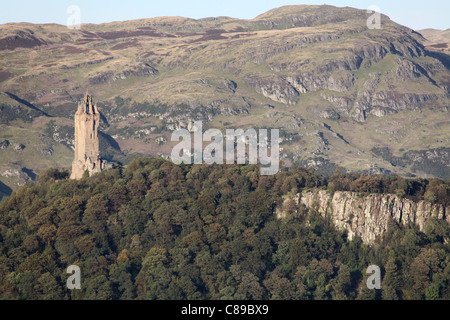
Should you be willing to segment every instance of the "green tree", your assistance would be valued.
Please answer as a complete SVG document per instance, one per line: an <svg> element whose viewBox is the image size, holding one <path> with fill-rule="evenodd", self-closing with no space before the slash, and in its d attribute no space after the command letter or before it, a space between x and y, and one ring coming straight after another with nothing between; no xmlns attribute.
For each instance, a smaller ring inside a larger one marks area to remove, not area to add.
<svg viewBox="0 0 450 320"><path fill-rule="evenodd" d="M402 278L400 269L395 258L391 255L388 260L385 266L385 275L383 279L382 286L382 298L385 300L397 300L400 298L402 285Z"/></svg>

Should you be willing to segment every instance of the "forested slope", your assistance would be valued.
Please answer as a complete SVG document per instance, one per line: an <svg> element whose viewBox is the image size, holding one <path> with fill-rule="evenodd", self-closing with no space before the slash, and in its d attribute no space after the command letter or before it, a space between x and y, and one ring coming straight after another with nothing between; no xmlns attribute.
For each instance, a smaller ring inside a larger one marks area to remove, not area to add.
<svg viewBox="0 0 450 320"><path fill-rule="evenodd" d="M331 179L317 175L311 170L296 168L270 176L260 176L257 166L177 166L161 159L137 158L127 168L118 167L79 181L67 180L68 172L48 169L39 176L36 183L28 183L0 202L0 298L5 299L398 299L450 299L449 224L432 218L423 233L415 225L400 226L391 221L387 232L371 246L364 245L358 237L349 242L345 231L339 231L313 209L288 212L284 219L277 219L274 209L282 203L284 195L312 188L322 188L331 191L347 189L358 192L395 192L416 201L425 198L438 203L448 204L449 181L415 179L409 180L394 176L359 176L337 172ZM366 268L371 264L380 265L383 277L381 290L369 290L366 286ZM66 286L68 265L78 265L81 270L81 290L68 290Z"/></svg>

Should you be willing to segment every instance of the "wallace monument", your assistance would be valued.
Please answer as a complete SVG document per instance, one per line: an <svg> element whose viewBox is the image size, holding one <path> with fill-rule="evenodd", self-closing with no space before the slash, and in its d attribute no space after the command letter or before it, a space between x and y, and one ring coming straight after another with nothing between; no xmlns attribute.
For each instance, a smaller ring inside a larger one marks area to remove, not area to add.
<svg viewBox="0 0 450 320"><path fill-rule="evenodd" d="M100 114L97 107L92 98L87 92L84 98L78 105L78 109L75 115L75 156L72 165L71 179L81 179L86 171L87 169L90 175L101 171L105 168L99 153L99 148L98 129L100 122Z"/></svg>

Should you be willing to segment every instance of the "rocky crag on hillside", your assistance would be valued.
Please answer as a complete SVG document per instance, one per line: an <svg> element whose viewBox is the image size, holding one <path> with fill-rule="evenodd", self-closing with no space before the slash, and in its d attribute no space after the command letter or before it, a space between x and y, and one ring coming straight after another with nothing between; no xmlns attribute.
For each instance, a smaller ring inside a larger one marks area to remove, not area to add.
<svg viewBox="0 0 450 320"><path fill-rule="evenodd" d="M369 244L373 244L377 237L383 235L387 231L390 218L399 224L406 225L410 223L416 224L421 232L424 231L428 220L433 217L444 220L450 223L450 206L446 207L440 204L434 204L424 201L415 202L405 198L401 199L397 196L392 194L378 194L360 195L354 192L338 191L331 193L324 190L316 190L297 194L293 196L286 197L282 207L277 209L276 213L278 218L283 219L288 213L289 205L292 211L292 204L297 211L303 208L315 210L323 216L329 217L338 230L347 230L349 239L359 236L364 243Z"/></svg>

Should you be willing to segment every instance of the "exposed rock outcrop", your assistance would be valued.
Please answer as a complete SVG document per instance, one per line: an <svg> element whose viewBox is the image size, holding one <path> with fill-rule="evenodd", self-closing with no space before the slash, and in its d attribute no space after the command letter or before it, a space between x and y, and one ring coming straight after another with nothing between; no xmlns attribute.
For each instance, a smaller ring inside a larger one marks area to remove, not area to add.
<svg viewBox="0 0 450 320"><path fill-rule="evenodd" d="M4 140L0 142L0 149L7 149L10 144L10 142L8 140Z"/></svg>
<svg viewBox="0 0 450 320"><path fill-rule="evenodd" d="M21 152L25 149L25 145L21 144L17 144L14 148L15 151L17 152Z"/></svg>
<svg viewBox="0 0 450 320"><path fill-rule="evenodd" d="M32 181L32 177L28 174L26 170L18 168L10 168L6 169L0 168L0 177L4 177L8 179L12 179L14 182L14 187L18 187L26 184L27 182Z"/></svg>
<svg viewBox="0 0 450 320"><path fill-rule="evenodd" d="M158 75L159 71L153 67L147 64L142 65L134 66L130 69L124 70L116 74L112 71L103 72L89 79L90 85L95 85L112 81L113 82L120 80L124 80L131 76L138 77L146 77Z"/></svg>
<svg viewBox="0 0 450 320"><path fill-rule="evenodd" d="M303 193L286 199L283 208L277 209L277 218L283 218L287 214L285 209L289 201L293 201L295 205L298 209L303 208L314 209L324 216L329 216L339 230L347 230L349 239L360 236L363 242L367 244L372 244L378 236L380 236L387 230L389 218L399 223L404 225L411 222L418 225L420 231L424 231L428 220L434 216L450 223L450 207L445 207L439 204L433 204L423 201L415 202L408 199L401 199L395 195L391 194L370 194L365 196L361 196L353 192L344 192L338 191L332 194L323 190L315 190L317 191Z"/></svg>
<svg viewBox="0 0 450 320"><path fill-rule="evenodd" d="M253 74L249 74L244 77L244 82L251 87L255 89L255 91L272 100L283 104L292 105L296 104L300 95L299 91L294 87L300 88L301 83L293 80L291 84L288 80L273 76L267 77L261 77ZM300 90L304 92L304 88L302 86Z"/></svg>

